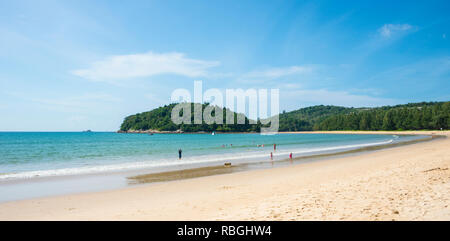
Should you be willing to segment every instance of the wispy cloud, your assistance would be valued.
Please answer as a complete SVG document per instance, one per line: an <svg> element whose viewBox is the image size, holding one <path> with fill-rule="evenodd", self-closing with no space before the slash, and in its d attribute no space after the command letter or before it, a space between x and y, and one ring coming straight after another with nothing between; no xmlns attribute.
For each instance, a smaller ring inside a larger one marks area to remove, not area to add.
<svg viewBox="0 0 450 241"><path fill-rule="evenodd" d="M113 96L109 94L100 92L92 93L86 93L72 96L68 96L60 97L62 96L49 97L31 96L28 94L20 92L8 92L7 94L10 96L24 100L24 101L28 101L46 109L54 110L62 112L77 113L85 112L89 110L95 110L99 108L105 108L105 106L114 106L111 104L116 104L122 102L122 99Z"/></svg>
<svg viewBox="0 0 450 241"><path fill-rule="evenodd" d="M153 102L154 103L158 103L156 104L163 105L168 104L169 100L170 102L169 98L165 99L161 98L154 94L147 94L145 95L146 99L147 99Z"/></svg>
<svg viewBox="0 0 450 241"><path fill-rule="evenodd" d="M243 75L242 78L254 78L273 79L283 77L291 75L300 74L310 73L315 69L311 66L289 66L287 67L281 67L269 68L261 70L256 71L252 71Z"/></svg>
<svg viewBox="0 0 450 241"><path fill-rule="evenodd" d="M367 95L356 94L345 91L336 91L324 89L299 89L295 90L286 90L281 92L283 100L289 103L295 103L296 106L306 106L323 104L326 105L334 105L352 107L369 107L387 105L391 105L399 103L401 101L395 99L374 97Z"/></svg>
<svg viewBox="0 0 450 241"><path fill-rule="evenodd" d="M90 67L86 69L81 69L72 71L72 74L88 79L96 81L104 81L142 77L146 77L163 74L173 74L191 77L204 77L208 75L207 69L220 65L220 62L216 61L207 61L188 58L182 53L172 52L174 53L159 53L147 52L149 53L125 55L118 55L109 57L103 60L92 63Z"/></svg>
<svg viewBox="0 0 450 241"><path fill-rule="evenodd" d="M114 97L108 94L102 93L87 93L77 96L72 96L57 98L30 98L33 102L55 107L59 108L64 110L72 108L77 109L82 109L86 108L91 105L98 103L110 103L119 102L123 101L119 98Z"/></svg>
<svg viewBox="0 0 450 241"><path fill-rule="evenodd" d="M404 65L398 66L376 74L370 77L369 80L371 82L379 82L384 80L388 80L392 81L396 83L407 84L422 84L426 80L428 85L439 82L438 80L444 80L449 78L450 72L450 56L446 56L444 57L425 59L419 61Z"/></svg>
<svg viewBox="0 0 450 241"><path fill-rule="evenodd" d="M379 28L378 32L379 32L381 36L388 38L392 36L397 33L402 32L409 30L413 28L414 27L408 24L386 24Z"/></svg>

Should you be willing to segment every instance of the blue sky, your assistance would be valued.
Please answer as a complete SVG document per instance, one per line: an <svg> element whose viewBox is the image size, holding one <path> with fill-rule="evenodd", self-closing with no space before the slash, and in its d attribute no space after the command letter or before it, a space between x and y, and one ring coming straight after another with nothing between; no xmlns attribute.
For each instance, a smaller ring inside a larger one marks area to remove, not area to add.
<svg viewBox="0 0 450 241"><path fill-rule="evenodd" d="M359 107L389 105L421 101L450 101L450 3L446 1L200 1L33 1L3 1L0 5L0 130L46 131L117 130L125 116L151 109L170 102L171 92L177 88L193 89L193 80L202 80L205 88L280 88L280 110L290 110L317 104L328 104Z"/></svg>

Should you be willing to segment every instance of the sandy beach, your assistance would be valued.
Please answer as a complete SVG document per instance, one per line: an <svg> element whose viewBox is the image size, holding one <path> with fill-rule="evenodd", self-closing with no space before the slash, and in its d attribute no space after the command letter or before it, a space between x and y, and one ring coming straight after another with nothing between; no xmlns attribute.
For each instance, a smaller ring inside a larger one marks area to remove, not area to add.
<svg viewBox="0 0 450 241"><path fill-rule="evenodd" d="M411 134L442 135L447 137L430 141L395 147L344 157L332 158L320 161L269 169L255 170L138 186L109 191L68 195L2 203L0 207L0 220L450 220L450 131L366 132L339 132L320 132L320 133Z"/></svg>

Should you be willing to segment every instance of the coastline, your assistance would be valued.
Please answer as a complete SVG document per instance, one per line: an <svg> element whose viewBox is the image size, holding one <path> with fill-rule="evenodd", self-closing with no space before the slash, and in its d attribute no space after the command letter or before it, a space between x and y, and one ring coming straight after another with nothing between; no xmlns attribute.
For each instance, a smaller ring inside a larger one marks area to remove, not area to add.
<svg viewBox="0 0 450 241"><path fill-rule="evenodd" d="M130 184L141 184L174 181L209 176L225 174L262 169L284 167L290 165L298 165L310 162L317 161L328 160L358 155L371 152L395 147L436 140L436 139L446 137L439 135L429 135L425 138L417 139L394 143L385 144L363 147L347 150L343 150L335 152L310 154L305 156L295 157L291 160L287 158L279 160L269 161L264 161L249 163L243 163L233 164L229 166L220 165L208 166L167 171L155 172L129 176L128 179ZM303 134L305 133L293 132L291 134Z"/></svg>
<svg viewBox="0 0 450 241"><path fill-rule="evenodd" d="M371 131L349 130L343 130L341 131L281 131L276 134L387 134L410 135L414 135L427 134L432 135L436 134L437 136L440 132L444 132L446 131L434 130L413 130L415 131L408 130L398 131L400 130L386 131ZM180 130L174 131L163 131L153 130L138 130L124 131L119 130L117 131L112 131L116 133L127 134L211 134L211 132L202 131L190 132L185 132ZM213 131L217 134L259 134L259 132L229 132Z"/></svg>
<svg viewBox="0 0 450 241"><path fill-rule="evenodd" d="M371 142L363 144L349 145L333 145L329 148L324 147L288 151L281 149L271 159L267 156L270 151L270 147L265 154L253 153L253 157L240 156L239 153L232 156L224 157L210 156L202 161L195 160L181 164L144 167L138 163L124 164L113 166L94 166L89 169L58 169L39 172L26 172L17 174L15 178L7 175L0 177L0 193L5 194L0 196L0 203L14 201L82 193L106 191L129 187L138 184L149 184L215 175L254 170L281 167L334 158L361 154L361 152L368 152L390 147L423 141L427 141L435 137L424 135L417 135L413 136L399 135L404 137L396 137L386 142ZM292 151L294 158L289 160L289 151ZM232 165L224 166L225 161ZM395 136L390 134L384 138ZM132 165L139 165L138 169ZM127 165L133 168L127 169Z"/></svg>
<svg viewBox="0 0 450 241"><path fill-rule="evenodd" d="M320 220L324 219L377 220L405 219L450 220L449 199L449 173L448 169L450 162L448 147L450 142L447 138L441 138L435 141L411 144L343 157L336 157L318 162L312 162L273 168L231 173L131 187L115 190L9 202L0 204L0 220L292 220ZM367 134L399 134L440 135L449 136L449 131L355 132L316 132L314 133Z"/></svg>
<svg viewBox="0 0 450 241"><path fill-rule="evenodd" d="M280 133L293 134L297 133L298 134L372 134L391 135L437 135L448 136L449 131L445 130L441 131L442 130L417 130L413 131L409 130L405 130L403 131L305 131L283 132L278 132Z"/></svg>

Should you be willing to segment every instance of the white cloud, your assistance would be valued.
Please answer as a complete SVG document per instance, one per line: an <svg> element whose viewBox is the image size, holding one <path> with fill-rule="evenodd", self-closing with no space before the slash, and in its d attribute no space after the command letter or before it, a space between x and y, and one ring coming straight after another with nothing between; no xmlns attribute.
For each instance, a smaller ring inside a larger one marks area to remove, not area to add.
<svg viewBox="0 0 450 241"><path fill-rule="evenodd" d="M244 74L242 78L256 78L273 79L291 75L310 73L313 72L314 67L310 66L290 66L288 67L270 68L258 71L253 71L246 74Z"/></svg>
<svg viewBox="0 0 450 241"><path fill-rule="evenodd" d="M72 71L73 74L84 78L96 81L106 81L120 79L143 77L147 77L162 74L174 74L192 77L204 77L208 75L207 69L220 65L220 62L216 61L206 61L187 58L183 53L160 53L147 52L149 53L112 56L100 61L94 62L89 68L76 70Z"/></svg>
<svg viewBox="0 0 450 241"><path fill-rule="evenodd" d="M153 94L146 94L145 96L146 98L154 103L156 103L160 105L164 105L169 103L167 102L170 102L170 98L164 99L162 99L157 96Z"/></svg>
<svg viewBox="0 0 450 241"><path fill-rule="evenodd" d="M31 98L30 100L34 101L34 102L63 109L76 108L80 109L84 109L97 103L114 102L121 102L122 100L118 98L112 96L108 94L100 93L89 93L76 96L71 96L60 98Z"/></svg>
<svg viewBox="0 0 450 241"><path fill-rule="evenodd" d="M39 97L31 96L28 94L20 92L9 92L8 95L17 98L27 101L37 106L42 107L46 109L54 110L64 112L88 112L91 110L95 110L97 113L99 109L104 109L108 107L114 108L114 104L122 103L123 99L112 96L106 93L99 92L91 93L87 93L71 96L45 97Z"/></svg>
<svg viewBox="0 0 450 241"><path fill-rule="evenodd" d="M298 89L302 87L302 85L298 83L283 83L279 84L275 87L282 89Z"/></svg>
<svg viewBox="0 0 450 241"><path fill-rule="evenodd" d="M323 104L326 105L332 105L352 107L370 107L387 105L391 105L399 103L399 101L394 99L371 97L373 96L355 94L345 91L332 91L325 89L301 89L297 90L288 90L286 91L280 90L280 94L284 100L290 103L295 103L296 106L307 106Z"/></svg>
<svg viewBox="0 0 450 241"><path fill-rule="evenodd" d="M411 25L407 24L385 24L378 30L381 35L381 36L389 38L390 37L394 34L400 32L409 30L413 27Z"/></svg>
<svg viewBox="0 0 450 241"><path fill-rule="evenodd" d="M424 80L426 80L428 85L432 83L443 81L447 79L450 73L450 56L435 58L423 59L419 61L404 65L395 67L382 72L380 72L370 77L368 80L375 83L385 81L390 81L396 84L409 84L407 85L415 84L419 85L423 83Z"/></svg>

